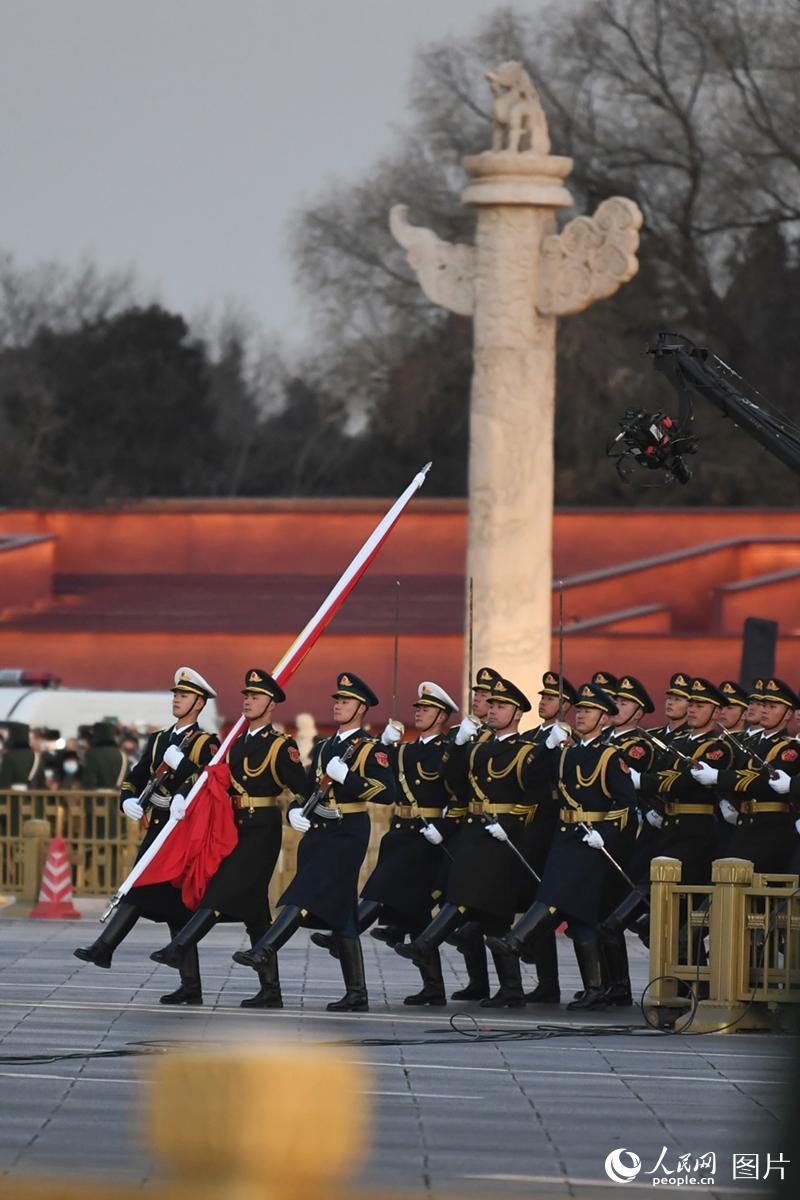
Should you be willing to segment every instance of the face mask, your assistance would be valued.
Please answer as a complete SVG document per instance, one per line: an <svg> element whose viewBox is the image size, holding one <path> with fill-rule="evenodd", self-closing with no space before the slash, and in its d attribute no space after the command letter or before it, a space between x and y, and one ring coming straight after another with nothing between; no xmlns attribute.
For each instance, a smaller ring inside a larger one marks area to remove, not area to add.
<svg viewBox="0 0 800 1200"><path fill-rule="evenodd" d="M65 760L63 763L63 770L65 774L72 775L76 774L78 770L78 764L76 760Z"/></svg>

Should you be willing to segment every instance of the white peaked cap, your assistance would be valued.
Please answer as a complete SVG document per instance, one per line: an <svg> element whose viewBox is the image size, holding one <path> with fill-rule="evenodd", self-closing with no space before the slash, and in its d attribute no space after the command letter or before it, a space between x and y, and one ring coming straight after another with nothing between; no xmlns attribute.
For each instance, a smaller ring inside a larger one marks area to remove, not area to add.
<svg viewBox="0 0 800 1200"><path fill-rule="evenodd" d="M458 705L442 687L432 681L422 681L418 687L418 697L420 702L455 712L458 711Z"/></svg>
<svg viewBox="0 0 800 1200"><path fill-rule="evenodd" d="M217 693L202 675L191 667L183 666L175 670L173 691L177 690L193 692L208 698L216 698Z"/></svg>

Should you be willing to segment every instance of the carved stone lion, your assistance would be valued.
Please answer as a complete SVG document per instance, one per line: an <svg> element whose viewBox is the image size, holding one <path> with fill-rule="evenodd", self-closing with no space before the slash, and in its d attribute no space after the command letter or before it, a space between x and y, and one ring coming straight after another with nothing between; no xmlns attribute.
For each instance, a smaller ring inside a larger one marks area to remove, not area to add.
<svg viewBox="0 0 800 1200"><path fill-rule="evenodd" d="M523 66L517 62L507 62L486 76L494 95L494 127L492 150L497 151L507 150L515 153L527 151L547 155L550 151L550 143L546 120L537 92Z"/></svg>

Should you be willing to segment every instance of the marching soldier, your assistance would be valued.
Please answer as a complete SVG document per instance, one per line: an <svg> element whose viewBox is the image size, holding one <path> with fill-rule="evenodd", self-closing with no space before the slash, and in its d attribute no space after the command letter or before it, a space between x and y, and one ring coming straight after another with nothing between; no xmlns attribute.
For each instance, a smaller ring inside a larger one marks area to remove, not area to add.
<svg viewBox="0 0 800 1200"><path fill-rule="evenodd" d="M440 846L457 831L457 822L446 820L448 806L454 798L440 771L453 751L453 740L448 737L447 720L456 709L456 704L439 685L427 681L419 685L418 698L414 705L414 723L419 735L414 743L403 743L402 726L390 719L381 735L381 741L387 748L393 772L398 803L389 829L381 840L376 867L364 887L358 909L359 935L379 920L379 926L370 932L373 937L391 946L425 926L431 915L431 906L438 893L437 882L441 876L444 855L426 850L415 834L420 833L432 847ZM337 943L333 934L313 933L310 941L337 957ZM405 1003L414 1004L416 1000L410 996Z"/></svg>
<svg viewBox="0 0 800 1200"><path fill-rule="evenodd" d="M790 686L776 677L765 681L760 715L761 735L747 740L748 760L744 765L710 763L706 760L692 769L695 777L704 787L718 789L738 801L738 817L726 849L727 856L751 860L757 873L780 873L786 870L793 848L793 819L788 796L776 793L771 776L776 769L791 777L800 772L800 747L787 731L800 699Z"/></svg>
<svg viewBox="0 0 800 1200"><path fill-rule="evenodd" d="M691 677L687 672L676 672L671 676L664 700L664 711L667 719L665 724L646 730L663 741L670 742L673 737L680 732L685 732L688 718L688 705L690 697Z"/></svg>
<svg viewBox="0 0 800 1200"><path fill-rule="evenodd" d="M442 767L453 748L446 736L447 721L457 709L456 702L436 683L427 681L420 684L414 708L414 724L419 736L414 742L403 743L397 726L389 722L382 736L382 741L389 744L397 798L391 825L381 842L377 864L363 890L359 913L360 929L378 917L404 933L416 936L430 921L434 895L441 870L445 837L455 832L452 822L448 825L444 812L453 796L442 776ZM423 986L420 991L405 998L404 1004L414 1006L447 1004L438 951L431 962L420 967ZM312 940L320 942L320 935L312 935Z"/></svg>
<svg viewBox="0 0 800 1200"><path fill-rule="evenodd" d="M179 798L181 789L188 790L219 748L217 737L201 729L198 722L207 700L216 697L216 692L200 673L189 667L182 667L175 671L172 706L175 723L169 728L150 735L142 757L128 772L121 789L120 802L123 813L131 820L143 822L146 810L138 799L163 764L167 770L149 798L145 836L139 848L137 859L147 850L169 818L171 805ZM151 920L166 922L174 936L191 915L182 901L180 891L168 883L133 888L119 905L99 936L91 946L74 950L75 957L104 968L111 967L113 953L141 916ZM202 991L196 950L183 963L180 988L159 998L162 1004L202 1005Z"/></svg>
<svg viewBox="0 0 800 1200"><path fill-rule="evenodd" d="M656 748L650 736L641 729L641 722L644 716L654 711L654 705L644 685L634 675L624 675L619 680L613 694L618 710L608 727L607 744L617 747L630 768L642 773L652 771L656 759ZM643 818L637 811L638 822L629 822L615 857L634 880L648 877L650 860L655 853L661 819L653 809L648 809ZM622 923L612 928L600 927L603 956L607 977L607 1003L618 1006L629 1006L632 1002L627 951ZM608 916L622 904L637 902L631 916L642 907L642 903L618 871L609 875L601 909L603 915Z"/></svg>
<svg viewBox="0 0 800 1200"><path fill-rule="evenodd" d="M246 672L243 691L243 713L248 722L248 732L234 741L226 755L230 771L230 793L238 836L236 847L225 857L207 887L197 909L168 945L149 956L155 961L181 969L198 944L220 919L243 922L253 947L272 925L267 891L280 853L282 837L282 814L279 800L284 791L305 797L311 791L297 745L292 738L276 731L271 724L276 705L285 702L285 691L267 671L255 667ZM244 1008L283 1008L278 969L275 956L258 968L260 991L240 1003ZM182 820L185 809L175 797L172 814Z"/></svg>
<svg viewBox="0 0 800 1200"><path fill-rule="evenodd" d="M532 799L531 789L550 774L548 750L553 750L569 735L556 725L540 747L527 742L519 732L520 717L532 707L529 700L513 682L499 678L490 693L488 721L494 732L494 738L473 744L469 754L469 813L464 819L457 839L452 843L454 859L449 872L447 898L434 920L408 945L395 945L395 952L428 970L443 939L467 919L477 920L485 932L505 930L513 918L520 889L519 868L514 851L504 844L509 841L516 846L523 831ZM500 987L495 996L480 1001L484 1007L520 1007L525 1003L518 963L508 964L505 958L496 959Z"/></svg>
<svg viewBox="0 0 800 1200"><path fill-rule="evenodd" d="M649 801L663 813L664 821L656 849L658 855L679 859L682 864L681 882L693 885L709 882L711 863L717 835L716 797L707 791L689 760L698 765L703 761L712 763L715 768L727 768L734 762L731 744L718 736L716 721L725 698L715 685L702 677L691 680L687 719L687 732L674 737L669 748L677 752L669 764L666 755L658 770L639 776L634 772L634 780L642 800Z"/></svg>
<svg viewBox="0 0 800 1200"><path fill-rule="evenodd" d="M530 818L520 840L519 848L534 871L541 877L558 820L559 804L556 781L549 779L540 787L537 801L532 804ZM544 1003L557 1004L561 1001L556 938L554 929L543 929L534 940L533 946L521 956L523 961L532 961L536 966L537 986L525 995L526 1003ZM539 745L544 742L557 721L561 721L577 700L577 692L571 683L553 671L547 671L543 676L539 693L538 713L541 723L532 730L522 734L524 739ZM523 888L518 900L517 911L525 912L535 900L538 886L534 878L526 874L523 880ZM600 672L605 678L611 678L606 672Z"/></svg>
<svg viewBox="0 0 800 1200"><path fill-rule="evenodd" d="M357 916L358 875L369 844L370 826L367 802L390 804L395 800L394 783L386 747L368 735L361 724L366 712L379 702L371 688L351 671L339 674L332 708L337 734L314 745L308 780L317 802L308 819L299 804L289 808L288 819L293 828L304 835L299 845L296 876L281 898L282 911L267 933L257 941L251 950L234 953L234 961L258 970L268 967L301 924L314 924L334 931L346 989L343 999L327 1005L329 1011L368 1011L368 1002Z"/></svg>
<svg viewBox="0 0 800 1200"><path fill-rule="evenodd" d="M607 855L615 856L629 821L634 820L635 796L628 765L616 745L606 745L601 735L610 718L618 713L615 700L597 684L588 683L581 686L575 708L575 726L581 742L562 747L558 769L558 786L561 799L560 822L547 858L536 901L504 937L489 936L486 943L499 960L514 964L540 928L554 928L562 920L568 921L584 985L583 994L567 1006L572 1009L591 1009L606 1004L606 990L603 982L599 940L596 929L609 872L614 869Z"/></svg>
<svg viewBox="0 0 800 1200"><path fill-rule="evenodd" d="M747 735L748 731L746 716L750 703L746 690L736 680L724 680L719 684L719 689L725 701L718 714L718 724L726 731L734 735L739 742Z"/></svg>
<svg viewBox="0 0 800 1200"><path fill-rule="evenodd" d="M494 737L493 730L486 724L489 708L489 698L495 685L501 678L499 672L490 667L478 668L471 692L471 712L455 727L450 731L453 745L445 771L447 782L454 796L448 810L447 825L452 832L456 832L467 813L469 798L469 758L476 741L486 742ZM466 986L451 993L450 998L457 1001L482 1000L489 997L490 991L486 949L480 924L476 921L469 921L459 926L446 940L455 946L464 959L468 977ZM450 859L444 859L436 890L439 896L446 896Z"/></svg>
<svg viewBox="0 0 800 1200"><path fill-rule="evenodd" d="M730 743L733 758L731 767L740 768L747 766L748 758L747 747L751 735L746 722L746 714L751 704L746 690L735 680L723 680L718 687L726 702L720 707L717 723L724 739ZM718 787L720 823L714 858L729 857L728 847L739 815L735 802L735 795L723 793ZM763 681L759 685L763 690Z"/></svg>

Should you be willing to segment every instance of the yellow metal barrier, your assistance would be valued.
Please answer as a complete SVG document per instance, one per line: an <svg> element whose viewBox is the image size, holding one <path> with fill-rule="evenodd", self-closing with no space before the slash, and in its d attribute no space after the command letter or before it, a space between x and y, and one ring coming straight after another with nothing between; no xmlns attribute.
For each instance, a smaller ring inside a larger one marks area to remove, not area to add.
<svg viewBox="0 0 800 1200"><path fill-rule="evenodd" d="M657 1024L682 1028L696 1002L691 1028L694 1032L771 1028L790 1011L782 1006L800 1004L800 894L797 875L755 875L752 862L736 859L718 859L712 866L712 885L702 887L682 885L680 861L659 857L651 863L650 985L645 1001Z"/></svg>
<svg viewBox="0 0 800 1200"><path fill-rule="evenodd" d="M36 898L40 876L32 883L24 852L25 843L32 834L31 822L46 822L49 837L62 835L67 843L68 857L73 869L73 885L76 895L101 895L113 892L134 861L141 831L137 823L129 821L119 810L119 792L108 790L86 791L76 789L64 791L23 791L9 790L0 792L0 889L29 898ZM35 861L30 854L27 861Z"/></svg>
<svg viewBox="0 0 800 1200"><path fill-rule="evenodd" d="M63 836L67 843L69 861L72 865L74 892L79 896L112 894L133 865L142 834L140 824L128 820L120 811L118 792L104 790L76 791L25 791L9 790L0 792L0 891L11 893L31 901L37 897L44 862L43 853L50 837ZM270 888L272 906L294 876L299 835L287 825L284 829L282 850ZM372 834L361 877L362 883L374 867L381 837L388 827L392 806L371 805Z"/></svg>

